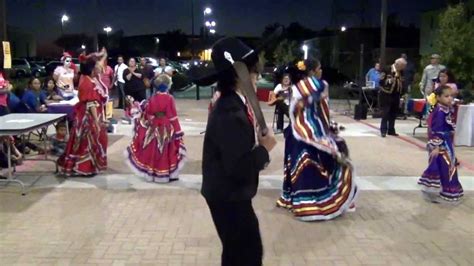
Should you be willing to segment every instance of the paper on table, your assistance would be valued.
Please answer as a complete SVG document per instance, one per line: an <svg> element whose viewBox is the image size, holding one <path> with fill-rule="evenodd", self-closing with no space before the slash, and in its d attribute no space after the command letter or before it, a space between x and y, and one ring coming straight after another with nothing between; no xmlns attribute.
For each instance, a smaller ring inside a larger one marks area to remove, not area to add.
<svg viewBox="0 0 474 266"><path fill-rule="evenodd" d="M78 103L79 101L78 97L75 97L69 100L63 100L59 102L56 102L50 103L47 105L74 105Z"/></svg>

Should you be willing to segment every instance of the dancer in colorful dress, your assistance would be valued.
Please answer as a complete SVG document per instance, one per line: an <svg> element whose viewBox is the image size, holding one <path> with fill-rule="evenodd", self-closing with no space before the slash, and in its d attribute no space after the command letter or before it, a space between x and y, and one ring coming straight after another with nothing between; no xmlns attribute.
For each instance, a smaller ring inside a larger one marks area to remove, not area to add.
<svg viewBox="0 0 474 266"><path fill-rule="evenodd" d="M178 120L174 98L168 94L171 82L171 78L164 73L156 78L153 84L157 92L148 101L144 101L135 109L134 120L134 136L131 143L127 148L127 161L132 170L146 177L148 181L163 183L178 180L179 172L184 165L186 156L186 151L183 140L183 133Z"/></svg>
<svg viewBox="0 0 474 266"><path fill-rule="evenodd" d="M81 66L81 71L82 75L78 90L79 102L75 105L74 114L74 124L69 137L65 152L58 160L58 164L66 175L93 176L99 173L107 168L107 136L105 124L105 118L104 105L107 100L106 88L97 77L102 71L102 64L94 57L89 57Z"/></svg>
<svg viewBox="0 0 474 266"><path fill-rule="evenodd" d="M433 111L430 115L428 126L428 134L429 140L427 146L430 158L428 167L424 172L418 182L421 186L425 196L432 202L439 202L439 199L450 201L459 201L463 195L463 189L458 179L458 176L453 141L455 126L452 119L452 105L453 99L451 86L443 85L435 89L435 93L437 102Z"/></svg>
<svg viewBox="0 0 474 266"><path fill-rule="evenodd" d="M354 204L357 193L357 189L353 175L353 168L350 161L347 147L343 139L338 136L337 125L330 122L327 99L322 94L325 88L324 82L316 77L320 69L320 63L315 60L306 60L298 64L298 69L290 69L293 83L292 96L290 103L290 113L291 123L289 127L285 129L285 147L283 192L277 202L277 206L286 208L292 212L297 219L304 221L329 220L337 217L345 212L355 210Z"/></svg>

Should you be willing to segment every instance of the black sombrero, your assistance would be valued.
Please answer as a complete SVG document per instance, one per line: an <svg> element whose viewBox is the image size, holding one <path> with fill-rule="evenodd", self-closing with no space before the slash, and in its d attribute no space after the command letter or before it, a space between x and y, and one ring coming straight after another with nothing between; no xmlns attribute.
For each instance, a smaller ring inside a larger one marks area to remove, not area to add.
<svg viewBox="0 0 474 266"><path fill-rule="evenodd" d="M202 86L210 85L216 82L218 73L227 70L233 66L233 62L238 61L242 62L248 65L252 65L258 62L258 54L271 43L280 37L283 31L283 27L279 27L270 35L264 40L261 43L256 49L252 49L237 38L231 37L226 37L219 40L212 46L212 51L211 55L212 63L205 66L192 66L187 73L188 77L196 84Z"/></svg>

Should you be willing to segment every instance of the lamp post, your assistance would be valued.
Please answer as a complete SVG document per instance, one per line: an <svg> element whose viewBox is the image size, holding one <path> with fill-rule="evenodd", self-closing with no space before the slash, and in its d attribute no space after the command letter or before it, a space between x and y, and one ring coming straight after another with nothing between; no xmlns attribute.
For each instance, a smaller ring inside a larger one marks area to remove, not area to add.
<svg viewBox="0 0 474 266"><path fill-rule="evenodd" d="M387 4L387 0L382 0L381 7L382 5L381 12L381 31L380 52L380 65L383 69L385 67L386 47L387 24L387 9L388 11Z"/></svg>
<svg viewBox="0 0 474 266"><path fill-rule="evenodd" d="M109 42L108 37L110 31L111 33L112 29L110 26L107 26L102 29L106 32L106 42L105 40L106 45L104 46L108 47L108 40Z"/></svg>
<svg viewBox="0 0 474 266"><path fill-rule="evenodd" d="M159 50L160 38L158 37L156 37L154 38L156 46L155 49L155 55L159 56L157 55L159 55Z"/></svg>
<svg viewBox="0 0 474 266"><path fill-rule="evenodd" d="M302 49L304 52L304 60L307 60L308 58L308 52L309 48L308 45L304 44L302 47Z"/></svg>
<svg viewBox="0 0 474 266"><path fill-rule="evenodd" d="M69 21L69 17L65 14L61 17L61 33L63 36L64 32L64 24Z"/></svg>
<svg viewBox="0 0 474 266"><path fill-rule="evenodd" d="M107 26L102 29L106 32L107 38L109 33L110 32L112 31L112 28L109 26Z"/></svg>

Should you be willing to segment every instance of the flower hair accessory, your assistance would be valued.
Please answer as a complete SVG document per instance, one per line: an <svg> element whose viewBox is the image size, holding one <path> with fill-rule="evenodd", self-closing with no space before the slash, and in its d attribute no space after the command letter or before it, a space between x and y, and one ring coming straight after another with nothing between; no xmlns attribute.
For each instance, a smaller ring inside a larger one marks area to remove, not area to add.
<svg viewBox="0 0 474 266"><path fill-rule="evenodd" d="M427 98L427 102L432 106L436 105L437 102L436 95L435 93L431 93Z"/></svg>
<svg viewBox="0 0 474 266"><path fill-rule="evenodd" d="M65 61L65 59L69 57L70 58L72 58L71 54L67 53L69 52L64 52L63 55L60 60L63 62Z"/></svg>
<svg viewBox="0 0 474 266"><path fill-rule="evenodd" d="M306 66L304 62L305 61L299 61L296 66L297 66L297 68L301 71L306 71Z"/></svg>

